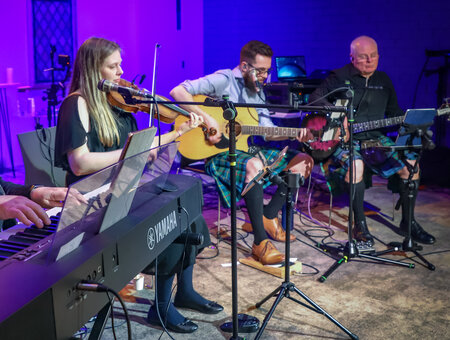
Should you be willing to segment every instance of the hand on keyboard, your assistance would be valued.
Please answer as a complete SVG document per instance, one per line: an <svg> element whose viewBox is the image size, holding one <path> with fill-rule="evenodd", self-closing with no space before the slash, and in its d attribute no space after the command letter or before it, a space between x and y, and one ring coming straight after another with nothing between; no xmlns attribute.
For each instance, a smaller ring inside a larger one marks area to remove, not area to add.
<svg viewBox="0 0 450 340"><path fill-rule="evenodd" d="M37 227L42 228L46 224L50 224L50 220L46 213L40 205L27 198L23 196L7 195L0 195L0 218L2 220L15 218L26 225L30 225L34 223Z"/></svg>
<svg viewBox="0 0 450 340"><path fill-rule="evenodd" d="M31 191L30 195L32 200L40 205L45 208L62 207L67 194L68 189L63 187L38 187ZM71 189L69 192L69 198L72 203L75 202L87 204L87 199L82 195L75 189Z"/></svg>

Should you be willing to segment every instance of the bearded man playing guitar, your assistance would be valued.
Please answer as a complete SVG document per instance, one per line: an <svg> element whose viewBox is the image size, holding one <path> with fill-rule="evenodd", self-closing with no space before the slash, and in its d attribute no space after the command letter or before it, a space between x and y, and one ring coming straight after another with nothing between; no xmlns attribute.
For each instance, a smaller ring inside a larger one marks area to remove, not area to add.
<svg viewBox="0 0 450 340"><path fill-rule="evenodd" d="M350 55L351 63L339 69L332 71L321 86L310 95L310 102L321 105L328 105L334 100L331 96L326 98L327 94L334 89L347 85L353 86L354 91L355 124L381 120L384 116L391 117L399 116L404 114L398 105L397 98L392 82L386 73L377 70L379 57L377 44L375 40L367 36L360 36L352 41L350 48ZM407 166L399 157L398 153L379 149L371 149L376 153L366 154L364 150L363 144L376 144L384 146L394 145L391 139L385 136L378 129L374 131L355 133L354 179L355 187L353 206L355 227L353 229L353 237L359 242L363 242L370 246L374 245L374 240L368 229L363 208L365 185L363 180L364 166L368 167L375 173L385 178L398 174L400 178L398 190L402 201L402 219L400 225L400 229L403 234L407 234L408 224L408 180L409 172ZM332 172L344 183L349 184L349 151L338 147L331 156L331 164L337 166ZM412 201L413 218L411 224L413 240L426 244L431 244L435 242L435 238L424 230L414 218L414 209L419 181L419 171L412 177L416 183ZM408 163L413 165L417 155L411 152L406 154ZM319 99L323 97L327 99Z"/></svg>
<svg viewBox="0 0 450 340"><path fill-rule="evenodd" d="M273 51L269 46L259 41L250 41L241 49L239 65L233 69L221 70L196 80L187 80L173 89L170 94L176 101L194 101L193 95L204 95L220 99L226 94L232 102L265 104L265 97L260 85L266 80L271 68ZM278 219L278 213L284 203L287 189L286 185L280 185L268 205L264 206L263 201L263 185L255 184L244 197L251 223L244 224L243 230L254 232L254 243L252 247L252 255L264 265L284 262L284 257L268 239L267 234L276 241L285 241L285 234ZM264 168L265 164L272 162L278 155L280 151L263 147L258 154L263 157L257 157L247 152L248 147L245 139L245 144L238 148L236 160L237 184L237 201L241 198L240 194L246 185ZM218 148L214 156L209 158L205 166L206 172L214 178L224 203L230 207L230 184L228 153L225 148ZM300 174L305 178L309 177L313 166L313 161L310 156L289 149L286 155L274 170L277 174L286 169ZM225 136L218 121L219 116L213 117L198 106L190 106L185 108L202 116L209 129L219 131L213 136L208 137L207 142L213 144L223 144ZM252 114L252 110L243 110L238 112L238 118L255 122L252 124L272 128L276 128L270 119L267 109L259 109ZM313 137L308 129L296 129L295 137L301 142L309 140ZM287 137L274 136L266 136L267 140L281 140ZM187 145L191 149L198 148L202 145ZM291 240L296 240L292 234ZM271 184L267 182L264 187Z"/></svg>

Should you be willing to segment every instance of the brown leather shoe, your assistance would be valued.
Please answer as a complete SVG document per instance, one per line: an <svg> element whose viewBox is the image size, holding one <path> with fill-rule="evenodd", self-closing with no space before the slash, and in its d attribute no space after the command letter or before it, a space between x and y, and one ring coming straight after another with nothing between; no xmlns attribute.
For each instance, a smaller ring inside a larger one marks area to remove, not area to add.
<svg viewBox="0 0 450 340"><path fill-rule="evenodd" d="M252 253L253 257L264 265L273 264L277 264L283 262L285 258L285 256L277 250L270 240L264 239L259 245L253 244L252 249Z"/></svg>
<svg viewBox="0 0 450 340"><path fill-rule="evenodd" d="M277 216L273 219L267 219L267 218L263 216L263 222L265 231L266 231L270 238L276 241L285 242L286 236L286 234L281 225ZM242 229L246 232L251 232L254 230L253 229L251 224L247 222L242 225ZM290 241L292 242L296 240L296 239L295 235L291 234L290 237Z"/></svg>
<svg viewBox="0 0 450 340"><path fill-rule="evenodd" d="M285 242L286 238L286 234L282 227L278 218L279 217L275 217L275 218L270 220L263 216L263 218L264 228L270 237L274 240L282 242ZM296 239L295 235L291 234L290 236L290 240L291 242L296 240Z"/></svg>

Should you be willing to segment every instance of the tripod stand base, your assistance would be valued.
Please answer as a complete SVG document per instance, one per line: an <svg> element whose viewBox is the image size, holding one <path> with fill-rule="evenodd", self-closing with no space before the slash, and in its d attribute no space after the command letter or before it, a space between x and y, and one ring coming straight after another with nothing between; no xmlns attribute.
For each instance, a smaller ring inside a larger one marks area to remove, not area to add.
<svg viewBox="0 0 450 340"><path fill-rule="evenodd" d="M357 247L352 247L355 251L354 253L351 248L349 243L347 242L342 252L342 256L338 258L335 262L317 281L324 283L330 275L341 265L348 262L357 257L366 259L374 261L373 263L388 263L410 268L414 268L414 264L402 262L381 257L377 256L388 252L390 251L386 251L375 253L370 255L359 251ZM392 251L398 251L397 247ZM317 247L321 248L320 246ZM338 250L335 251L338 252Z"/></svg>
<svg viewBox="0 0 450 340"><path fill-rule="evenodd" d="M398 242L391 242L387 245L391 248L389 248L381 252L378 252L377 255L395 252L405 252L410 251L414 253L424 264L428 269L433 271L435 270L435 266L423 257L418 251L422 250L424 248L420 245L419 245L411 240L412 239L405 238L405 239L402 243ZM412 268L414 268L414 264L411 264Z"/></svg>
<svg viewBox="0 0 450 340"><path fill-rule="evenodd" d="M277 306L281 301L285 297L313 311L325 316L342 330L350 336L350 338L355 340L359 339L358 336L352 333L318 305L312 300L297 288L294 283L285 281L276 289L270 294L262 300L255 305L257 309L270 298L276 296L275 302L273 304L270 310L267 314L255 338L255 340L259 339L273 314ZM308 304L302 302L296 299L291 296L290 292L295 292L308 302Z"/></svg>
<svg viewBox="0 0 450 340"><path fill-rule="evenodd" d="M246 265L259 270L283 279L285 278L285 266L279 267L266 266L261 263L250 256L246 258L238 260L239 262ZM294 264L290 265L290 274L298 274L302 273L302 263L297 260Z"/></svg>

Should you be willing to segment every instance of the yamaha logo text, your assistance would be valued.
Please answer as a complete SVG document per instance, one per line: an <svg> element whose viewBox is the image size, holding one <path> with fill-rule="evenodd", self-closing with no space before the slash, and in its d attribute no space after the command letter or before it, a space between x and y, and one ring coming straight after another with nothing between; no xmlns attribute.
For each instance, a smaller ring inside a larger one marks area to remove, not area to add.
<svg viewBox="0 0 450 340"><path fill-rule="evenodd" d="M157 223L154 227L150 227L147 233L147 241L148 247L151 251L155 246L156 244L160 242L173 230L177 227L177 218L176 213L177 212L173 211Z"/></svg>

